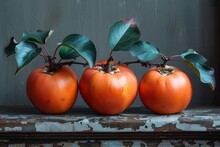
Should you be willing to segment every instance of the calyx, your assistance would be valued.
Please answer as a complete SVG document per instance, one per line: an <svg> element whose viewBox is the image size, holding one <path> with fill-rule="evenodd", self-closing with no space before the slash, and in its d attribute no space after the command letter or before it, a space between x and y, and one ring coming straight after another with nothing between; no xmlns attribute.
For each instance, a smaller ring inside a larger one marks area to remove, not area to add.
<svg viewBox="0 0 220 147"><path fill-rule="evenodd" d="M169 75L175 72L175 71L174 67L166 65L162 66L157 67L158 72L162 75L165 76Z"/></svg>
<svg viewBox="0 0 220 147"><path fill-rule="evenodd" d="M104 64L102 65L97 65L96 64L95 69L99 71L99 72L112 74L112 75L118 72L120 72L120 69L116 67L118 66L116 65L108 65Z"/></svg>

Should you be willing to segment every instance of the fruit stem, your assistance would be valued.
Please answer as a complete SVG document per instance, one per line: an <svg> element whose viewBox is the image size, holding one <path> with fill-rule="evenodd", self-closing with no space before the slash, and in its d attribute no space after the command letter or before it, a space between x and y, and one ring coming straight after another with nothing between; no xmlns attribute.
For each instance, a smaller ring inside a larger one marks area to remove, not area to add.
<svg viewBox="0 0 220 147"><path fill-rule="evenodd" d="M118 62L112 64L109 62L114 61L113 57L111 55L110 57L107 61L107 63L103 64L96 64L95 67L98 67L96 69L104 73L108 73L113 74L120 71L121 70L116 67L119 63L120 62L116 63Z"/></svg>
<svg viewBox="0 0 220 147"><path fill-rule="evenodd" d="M61 45L61 44L57 46L54 52L53 58L57 57L56 56L56 54Z"/></svg>
<svg viewBox="0 0 220 147"><path fill-rule="evenodd" d="M66 62L58 63L60 66L67 65L71 66L73 64L83 65L84 67L88 65L88 63L84 63L72 61L68 61L70 62Z"/></svg>
<svg viewBox="0 0 220 147"><path fill-rule="evenodd" d="M112 51L111 49L110 56L109 58L112 58L113 50Z"/></svg>
<svg viewBox="0 0 220 147"><path fill-rule="evenodd" d="M173 58L168 58L168 57L161 53L160 52L161 58L163 61L163 63L161 64L151 63L148 61L144 61L146 62L139 60L133 61L121 63L122 64L124 64L128 66L128 65L133 64L140 63L142 66L147 67L155 66L160 67L164 67L169 60L173 60L171 59L176 57L170 56Z"/></svg>
<svg viewBox="0 0 220 147"><path fill-rule="evenodd" d="M44 49L47 55L48 57L49 55L49 53L45 44L42 45L42 46Z"/></svg>
<svg viewBox="0 0 220 147"><path fill-rule="evenodd" d="M45 62L47 62L47 57L42 53L40 53L40 56L44 58Z"/></svg>
<svg viewBox="0 0 220 147"><path fill-rule="evenodd" d="M116 66L109 63L112 61L114 61L113 57L111 56L112 52L113 51L111 51L109 59L108 59L106 64L101 65L105 73L109 73L113 71L113 68L111 67Z"/></svg>
<svg viewBox="0 0 220 147"><path fill-rule="evenodd" d="M83 65L84 67L89 64L85 63L84 63L72 61L59 63L56 63L52 61L50 62L49 63L49 64L47 72L49 73L53 73L60 70L62 66L66 65L71 66L73 64Z"/></svg>
<svg viewBox="0 0 220 147"><path fill-rule="evenodd" d="M127 66L131 64L133 64L140 63L142 66L147 67L155 66L159 66L162 64L151 63L148 61L145 62L140 60L135 60L137 61L133 61L121 63L119 62L121 64L125 64Z"/></svg>
<svg viewBox="0 0 220 147"><path fill-rule="evenodd" d="M161 53L159 54L163 57L160 58L163 60L163 63L159 66L164 67L165 67L166 63L170 60L168 57Z"/></svg>

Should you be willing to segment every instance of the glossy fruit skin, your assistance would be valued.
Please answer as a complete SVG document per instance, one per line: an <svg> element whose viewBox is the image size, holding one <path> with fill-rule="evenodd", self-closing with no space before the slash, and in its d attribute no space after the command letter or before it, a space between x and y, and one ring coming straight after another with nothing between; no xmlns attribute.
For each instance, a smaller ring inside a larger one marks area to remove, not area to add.
<svg viewBox="0 0 220 147"><path fill-rule="evenodd" d="M77 78L75 74L71 69L70 67L66 66L62 66L60 70L52 74L53 75L46 73L41 72L43 71L48 67L44 66L39 68L38 68L31 73L27 79L26 88L27 95L29 99L36 109L37 109L43 113L52 114L61 114L66 112L70 109L71 109L75 102L77 97L78 89L78 85Z"/></svg>
<svg viewBox="0 0 220 147"><path fill-rule="evenodd" d="M137 95L138 89L138 82L136 77L130 68L126 66L121 65L117 65L117 68L121 70L120 71L113 74L101 72L94 67L95 68L87 68L82 75L79 85L80 89L80 92L84 100L90 108L96 112L97 113L107 115L113 115L118 114L122 112L132 104L135 99ZM98 62L98 64L102 63L106 63L106 61L100 61L102 62Z"/></svg>
<svg viewBox="0 0 220 147"><path fill-rule="evenodd" d="M139 89L139 93L142 103L149 109L156 113L161 114L173 114L178 113L185 109L187 107L191 100L192 94L192 87L191 82L187 75L182 71L174 67L171 67L175 69L176 70L172 73L168 75L163 75L159 72L157 67L154 67L144 74L140 82Z"/></svg>

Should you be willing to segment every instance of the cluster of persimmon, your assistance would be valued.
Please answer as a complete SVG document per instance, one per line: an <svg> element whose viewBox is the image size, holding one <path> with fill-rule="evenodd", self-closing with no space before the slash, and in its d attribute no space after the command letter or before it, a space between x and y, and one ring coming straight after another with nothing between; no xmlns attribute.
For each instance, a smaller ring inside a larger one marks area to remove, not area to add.
<svg viewBox="0 0 220 147"><path fill-rule="evenodd" d="M109 44L111 51L108 59L102 61L96 62L96 49L94 43L86 36L79 34L70 34L55 48L53 56L50 55L45 44L53 32L52 30L46 31L39 30L35 32L31 31L23 33L22 41L18 43L12 37L10 44L5 48L5 52L8 56L14 54L18 67L16 74L27 65L33 61L37 56L41 56L45 60L46 65L38 68L31 73L27 79L26 88L27 96L34 107L43 113L54 114L59 114L64 113L71 109L75 103L79 90L82 97L89 107L96 112L100 114L114 115L121 113L133 103L139 93L140 99L147 108L158 114L173 114L183 111L188 105L192 97L192 85L190 80L184 72L175 67L167 65L167 61L174 60L181 61L192 68L200 78L202 82L210 85L214 91L215 86L214 69L205 65L206 58L191 49L188 50L179 55L167 57L163 54L153 45L145 41L140 40L141 33L134 19L126 19L116 22L111 26L109 34ZM114 60L112 53L116 51L129 51L132 55L138 59L135 61L123 62ZM144 74L139 83L133 71L128 66L131 64L139 64L150 69ZM88 66L82 74L80 78L79 83L75 73L69 66L73 64L80 64L84 66ZM156 64L151 62L156 58L161 57L162 63ZM81 57L87 62L83 63L75 61L77 57ZM59 52L59 58L56 57L57 52Z"/></svg>

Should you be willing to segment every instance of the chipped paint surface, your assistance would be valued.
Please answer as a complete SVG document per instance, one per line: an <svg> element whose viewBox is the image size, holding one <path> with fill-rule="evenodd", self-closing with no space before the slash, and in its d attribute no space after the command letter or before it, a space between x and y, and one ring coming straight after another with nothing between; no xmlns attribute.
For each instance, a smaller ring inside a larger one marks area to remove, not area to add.
<svg viewBox="0 0 220 147"><path fill-rule="evenodd" d="M57 139L47 141L47 136L44 136L44 143L40 142L43 140L34 138L35 143L37 141L40 143L31 144L30 139L28 143L14 142L6 137L7 138L0 138L0 145L19 146L59 146L75 146L73 147L93 146L97 147L106 146L112 147L117 146L128 146L132 147L141 146L157 146L161 147L166 146L220 146L220 143L218 139L208 140L214 136L207 136L207 140L205 139L200 140L191 138L192 139L182 139L182 135L180 139L165 138L162 136L154 136L154 139L148 139L144 140L143 138L139 140L131 133L153 133L162 132L166 133L198 132L209 132L206 134L212 134L212 132L220 132L220 108L196 109L188 109L179 114L171 115L159 115L151 113L144 108L133 108L119 115L111 116L98 115L89 109L81 108L76 108L68 113L61 115L50 115L42 114L31 108L13 108L8 109L5 107L0 108L0 133L9 133L13 132L18 134L17 137L19 137L19 132L26 133L42 132L45 133L80 133L81 132L90 134L93 133L111 133L113 134L118 132L130 134L133 139L131 140L124 138L126 140L105 140L100 138L96 140L89 140L86 136L84 140L76 140L71 137L71 134L68 141L59 141Z"/></svg>
<svg viewBox="0 0 220 147"><path fill-rule="evenodd" d="M197 130L203 131L207 131L207 128L202 126L200 125L202 124L190 124L183 123L179 124L176 124L176 128L181 130L184 131L199 131Z"/></svg>
<svg viewBox="0 0 220 147"><path fill-rule="evenodd" d="M0 120L0 132L8 131L41 132L169 132L173 131L177 132L186 131L216 131L220 130L220 109L216 108L204 109L190 109L186 110L179 114L171 115L157 115L145 110L145 108L137 108L134 110L129 110L122 114L114 116L105 116L96 114L89 109L77 108L66 114L60 115L46 115L35 111L30 107L24 114L24 110L20 112L17 110L13 111L12 109L8 110L1 111ZM80 114L76 112L81 112L86 114ZM24 107L19 109L25 109Z"/></svg>
<svg viewBox="0 0 220 147"><path fill-rule="evenodd" d="M73 131L72 128L73 128L73 124L69 122L65 123L53 122L36 122L35 124L36 132L69 132Z"/></svg>
<svg viewBox="0 0 220 147"><path fill-rule="evenodd" d="M5 127L4 130L7 131L22 131L22 127Z"/></svg>

